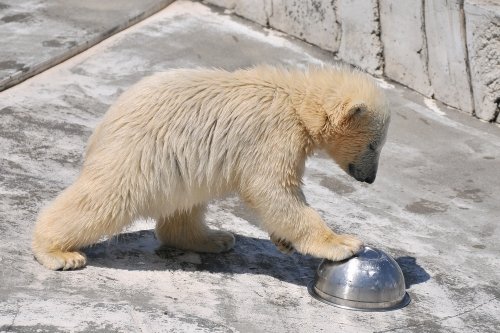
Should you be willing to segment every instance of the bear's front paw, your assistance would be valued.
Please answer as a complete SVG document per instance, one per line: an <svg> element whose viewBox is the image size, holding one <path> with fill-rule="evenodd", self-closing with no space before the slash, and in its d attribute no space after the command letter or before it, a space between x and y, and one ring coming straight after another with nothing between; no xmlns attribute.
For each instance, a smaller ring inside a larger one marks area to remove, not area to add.
<svg viewBox="0 0 500 333"><path fill-rule="evenodd" d="M291 242L290 242L283 238L277 237L276 235L272 234L270 237L271 240L282 254L288 254L292 253L295 250Z"/></svg>
<svg viewBox="0 0 500 333"><path fill-rule="evenodd" d="M335 261L340 261L349 258L353 256L362 250L364 246L362 241L355 237L350 235L337 235L331 245L331 247L327 257L325 258Z"/></svg>
<svg viewBox="0 0 500 333"><path fill-rule="evenodd" d="M325 258L334 261L340 261L351 257L362 250L363 246L363 242L353 236L347 235L329 235L321 240L317 240L313 243L303 244L307 246L302 248L298 248L299 252L312 255L321 258Z"/></svg>

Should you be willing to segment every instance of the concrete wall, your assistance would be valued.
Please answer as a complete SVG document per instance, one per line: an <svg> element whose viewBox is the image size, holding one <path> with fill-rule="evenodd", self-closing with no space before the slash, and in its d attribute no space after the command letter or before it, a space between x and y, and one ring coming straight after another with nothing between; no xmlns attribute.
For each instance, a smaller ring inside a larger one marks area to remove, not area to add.
<svg viewBox="0 0 500 333"><path fill-rule="evenodd" d="M428 61L429 57L428 53L426 36L424 28L424 6L422 1L418 0L379 0L381 23L381 37L384 49L385 70L384 74L393 79L405 85L410 87L427 96L433 96L433 91L430 82L428 72Z"/></svg>
<svg viewBox="0 0 500 333"><path fill-rule="evenodd" d="M500 0L433 0L432 0L206 0L205 2L231 9L237 14L265 26L269 26L333 52L334 58L356 66L374 75L384 75L413 89L428 97L432 97L448 105L487 121L500 123L499 113L500 109Z"/></svg>
<svg viewBox="0 0 500 333"><path fill-rule="evenodd" d="M469 56L470 72L475 110L477 116L482 119L489 120L496 118L496 122L500 124L500 117L498 117L500 110L500 0L476 0L474 1L466 0L465 7L466 26L467 28L467 45Z"/></svg>

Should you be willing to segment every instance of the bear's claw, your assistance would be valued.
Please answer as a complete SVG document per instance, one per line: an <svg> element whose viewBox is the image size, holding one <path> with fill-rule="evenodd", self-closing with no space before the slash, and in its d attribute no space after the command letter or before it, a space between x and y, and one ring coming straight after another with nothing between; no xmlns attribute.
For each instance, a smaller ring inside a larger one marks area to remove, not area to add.
<svg viewBox="0 0 500 333"><path fill-rule="evenodd" d="M271 235L271 240L275 245L281 253L286 254L291 254L295 249L291 242L288 241L283 238L279 238L274 235Z"/></svg>

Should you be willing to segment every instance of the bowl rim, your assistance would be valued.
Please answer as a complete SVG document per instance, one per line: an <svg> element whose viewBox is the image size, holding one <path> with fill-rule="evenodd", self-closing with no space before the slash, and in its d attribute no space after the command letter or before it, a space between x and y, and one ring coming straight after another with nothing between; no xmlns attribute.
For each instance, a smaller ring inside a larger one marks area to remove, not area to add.
<svg viewBox="0 0 500 333"><path fill-rule="evenodd" d="M349 300L336 297L325 293L319 290L315 286L315 280L312 280L308 285L308 291L311 296L316 299L324 303L335 306L340 308L358 311L371 312L381 312L395 310L403 308L410 304L411 300L410 296L406 291L402 299L400 300L384 302L365 302Z"/></svg>

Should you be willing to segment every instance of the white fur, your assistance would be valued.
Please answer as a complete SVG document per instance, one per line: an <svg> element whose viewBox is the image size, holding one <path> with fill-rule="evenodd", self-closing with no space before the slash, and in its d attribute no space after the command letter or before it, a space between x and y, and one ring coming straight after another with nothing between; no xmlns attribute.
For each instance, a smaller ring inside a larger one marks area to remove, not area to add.
<svg viewBox="0 0 500 333"><path fill-rule="evenodd" d="M219 252L231 249L235 238L228 232L211 230L202 223L206 201L236 191L260 216L263 227L276 243L295 248L300 252L336 260L344 259L359 250L363 243L352 237L333 233L314 210L307 205L300 187L306 157L316 148L325 148L344 169L370 139L385 133L389 116L382 93L373 81L362 73L336 68L312 69L308 71L291 71L269 67L258 67L231 73L222 70L192 69L173 70L144 79L121 96L111 108L90 138L82 171L77 180L56 198L54 202L40 214L34 231L33 248L36 258L47 267L53 269L70 269L85 266L85 255L78 250L97 241L105 235L112 236L139 217L150 217L158 220L156 230L158 238L164 244L197 251ZM349 110L361 101L368 111L352 120Z"/></svg>

